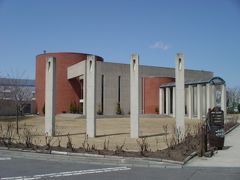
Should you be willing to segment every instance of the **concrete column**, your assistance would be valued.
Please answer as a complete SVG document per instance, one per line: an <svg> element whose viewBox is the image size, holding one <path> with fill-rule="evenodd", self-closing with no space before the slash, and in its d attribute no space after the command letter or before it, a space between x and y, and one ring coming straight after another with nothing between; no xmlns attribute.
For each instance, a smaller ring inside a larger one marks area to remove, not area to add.
<svg viewBox="0 0 240 180"><path fill-rule="evenodd" d="M203 98L202 107L202 113L205 118L206 116L206 112L207 114L206 107L206 86L202 86L202 100Z"/></svg>
<svg viewBox="0 0 240 180"><path fill-rule="evenodd" d="M216 90L215 85L211 85L211 89L212 93L211 91L212 95L212 99L211 102L212 108L216 106Z"/></svg>
<svg viewBox="0 0 240 180"><path fill-rule="evenodd" d="M86 76L87 81L86 88L87 93L86 96L86 134L90 137L95 137L96 135L96 60L95 56L91 55L88 55L86 64L87 64L86 70L87 78Z"/></svg>
<svg viewBox="0 0 240 180"><path fill-rule="evenodd" d="M193 109L194 107L193 112L193 116L196 116L197 114L197 88L195 85L193 88L193 94L194 102Z"/></svg>
<svg viewBox="0 0 240 180"><path fill-rule="evenodd" d="M208 109L211 108L212 108L212 104L211 103L212 99L212 95L211 86L212 85L208 84L206 86L206 112L208 112Z"/></svg>
<svg viewBox="0 0 240 180"><path fill-rule="evenodd" d="M162 115L164 114L164 90L165 89L161 88L159 90L159 114Z"/></svg>
<svg viewBox="0 0 240 180"><path fill-rule="evenodd" d="M188 88L188 115L189 119L192 119L193 117L193 86L189 85Z"/></svg>
<svg viewBox="0 0 240 180"><path fill-rule="evenodd" d="M202 85L201 84L197 84L197 118L201 120L202 118L202 108L203 102L202 89Z"/></svg>
<svg viewBox="0 0 240 180"><path fill-rule="evenodd" d="M184 136L185 134L185 124L184 120L185 114L185 96L184 92L185 88L184 75L184 59L183 54L179 53L176 56L176 65L175 70L176 88L176 129L179 130L181 136Z"/></svg>
<svg viewBox="0 0 240 180"><path fill-rule="evenodd" d="M173 108L172 106L173 113L173 117L176 117L176 89L177 88L173 87L173 91L171 92L173 92L172 97L173 98L172 100L173 102L172 104Z"/></svg>
<svg viewBox="0 0 240 180"><path fill-rule="evenodd" d="M86 74L84 74L83 77L83 115L86 115Z"/></svg>
<svg viewBox="0 0 240 180"><path fill-rule="evenodd" d="M55 133L55 102L56 84L56 58L54 57L49 57L46 62L46 66L45 87L45 132L47 136L53 136Z"/></svg>
<svg viewBox="0 0 240 180"><path fill-rule="evenodd" d="M139 136L139 57L137 54L133 54L131 57L130 68L130 107L131 114L130 115L130 123L131 133L130 131L131 138L138 138Z"/></svg>
<svg viewBox="0 0 240 180"><path fill-rule="evenodd" d="M166 115L170 115L170 88L166 88Z"/></svg>
<svg viewBox="0 0 240 180"><path fill-rule="evenodd" d="M221 108L224 112L224 113L225 118L227 114L226 101L226 87L224 83L222 86L221 84Z"/></svg>

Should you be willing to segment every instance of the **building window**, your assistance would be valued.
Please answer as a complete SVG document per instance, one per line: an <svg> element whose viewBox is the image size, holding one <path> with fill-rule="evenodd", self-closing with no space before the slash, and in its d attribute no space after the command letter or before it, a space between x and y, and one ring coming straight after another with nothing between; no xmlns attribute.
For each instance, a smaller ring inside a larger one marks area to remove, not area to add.
<svg viewBox="0 0 240 180"><path fill-rule="evenodd" d="M164 88L163 92L164 90L164 114L166 114L166 88Z"/></svg>
<svg viewBox="0 0 240 180"><path fill-rule="evenodd" d="M3 93L11 93L11 90L7 89L5 89L4 88Z"/></svg>
<svg viewBox="0 0 240 180"><path fill-rule="evenodd" d="M181 72L182 68L182 61L180 57L179 59L179 69Z"/></svg>
<svg viewBox="0 0 240 180"><path fill-rule="evenodd" d="M102 75L101 80L101 108L103 114L104 111L104 75Z"/></svg>
<svg viewBox="0 0 240 180"><path fill-rule="evenodd" d="M173 88L170 88L170 114L173 114Z"/></svg>
<svg viewBox="0 0 240 180"><path fill-rule="evenodd" d="M120 91L121 81L120 83L121 79L121 76L118 76L118 102L120 105Z"/></svg>
<svg viewBox="0 0 240 180"><path fill-rule="evenodd" d="M82 79L79 80L80 84L80 99L84 99L83 95L84 91L83 93L84 80Z"/></svg>

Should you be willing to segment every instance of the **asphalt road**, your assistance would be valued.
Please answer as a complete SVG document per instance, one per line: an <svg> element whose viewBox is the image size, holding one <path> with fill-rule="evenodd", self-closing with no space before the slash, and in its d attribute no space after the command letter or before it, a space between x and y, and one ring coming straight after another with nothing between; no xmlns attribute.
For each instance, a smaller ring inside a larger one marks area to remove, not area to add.
<svg viewBox="0 0 240 180"><path fill-rule="evenodd" d="M67 179L85 179L109 180L132 179L143 180L148 179L175 180L173 179L182 180L210 180L214 179L221 180L240 180L240 168L217 168L213 167L209 168L172 166L171 168L149 167L134 167L128 164L114 165L115 164L108 165L103 163L87 162L78 159L74 157L58 156L52 157L52 155L44 155L39 157L37 153L35 159L31 153L23 153L25 154L9 151L0 151L0 176L2 180L25 179L60 179L58 180Z"/></svg>

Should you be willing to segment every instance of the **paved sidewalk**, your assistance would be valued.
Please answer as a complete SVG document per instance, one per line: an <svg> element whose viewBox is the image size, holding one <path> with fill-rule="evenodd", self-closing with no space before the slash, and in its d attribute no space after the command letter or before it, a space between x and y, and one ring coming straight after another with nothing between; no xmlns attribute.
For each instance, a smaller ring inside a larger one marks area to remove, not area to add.
<svg viewBox="0 0 240 180"><path fill-rule="evenodd" d="M193 159L186 164L186 166L203 167L240 167L240 126L238 126L238 127L225 136L225 140L224 149L216 152L213 157L209 158L203 157L197 157Z"/></svg>

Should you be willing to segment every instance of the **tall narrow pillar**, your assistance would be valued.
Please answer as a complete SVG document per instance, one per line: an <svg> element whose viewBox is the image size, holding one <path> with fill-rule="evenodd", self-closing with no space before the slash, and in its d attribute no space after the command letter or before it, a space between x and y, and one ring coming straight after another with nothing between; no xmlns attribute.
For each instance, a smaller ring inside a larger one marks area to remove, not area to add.
<svg viewBox="0 0 240 180"><path fill-rule="evenodd" d="M202 86L202 100L203 98L202 105L202 113L204 116L205 117L207 113L206 108L206 86Z"/></svg>
<svg viewBox="0 0 240 180"><path fill-rule="evenodd" d="M212 85L208 84L206 86L206 112L208 112L208 109L211 108L212 108L212 104L211 103L212 99L212 95L211 86Z"/></svg>
<svg viewBox="0 0 240 180"><path fill-rule="evenodd" d="M202 108L203 102L202 89L202 85L201 84L197 84L197 118L201 120L202 118Z"/></svg>
<svg viewBox="0 0 240 180"><path fill-rule="evenodd" d="M221 86L221 108L224 112L224 113L225 118L227 114L226 101L226 85L224 84L222 85Z"/></svg>
<svg viewBox="0 0 240 180"><path fill-rule="evenodd" d="M159 114L162 115L164 114L164 90L165 89L161 88L159 90Z"/></svg>
<svg viewBox="0 0 240 180"><path fill-rule="evenodd" d="M86 74L84 74L83 77L83 115L86 115Z"/></svg>
<svg viewBox="0 0 240 180"><path fill-rule="evenodd" d="M188 87L188 115L189 119L192 119L193 117L193 87L194 86L190 85Z"/></svg>
<svg viewBox="0 0 240 180"><path fill-rule="evenodd" d="M184 120L185 114L185 97L184 90L185 92L184 71L184 59L183 54L179 53L176 56L176 65L175 70L176 88L176 129L181 133L181 137L185 135L185 124Z"/></svg>
<svg viewBox="0 0 240 180"><path fill-rule="evenodd" d="M137 54L133 54L131 57L130 68L130 107L131 114L130 115L130 125L131 133L130 131L131 138L138 138L139 136L139 57Z"/></svg>
<svg viewBox="0 0 240 180"><path fill-rule="evenodd" d="M89 137L95 137L96 135L96 61L95 56L91 55L89 55L88 54L86 64L87 62L86 69L86 73L87 75L86 80L87 78L86 87L86 133L88 136Z"/></svg>
<svg viewBox="0 0 240 180"><path fill-rule="evenodd" d="M46 66L45 87L45 132L47 136L53 136L55 133L55 102L56 84L56 58L54 57L49 57L46 62Z"/></svg>
<svg viewBox="0 0 240 180"><path fill-rule="evenodd" d="M197 116L197 87L195 86L193 86L193 94L194 102L193 109L194 107L193 112L193 116Z"/></svg>
<svg viewBox="0 0 240 180"><path fill-rule="evenodd" d="M170 115L170 88L166 88L166 115Z"/></svg>
<svg viewBox="0 0 240 180"><path fill-rule="evenodd" d="M173 100L172 105L173 117L176 117L176 89L177 88L173 87L173 91L171 92L173 92L172 97L172 102Z"/></svg>

